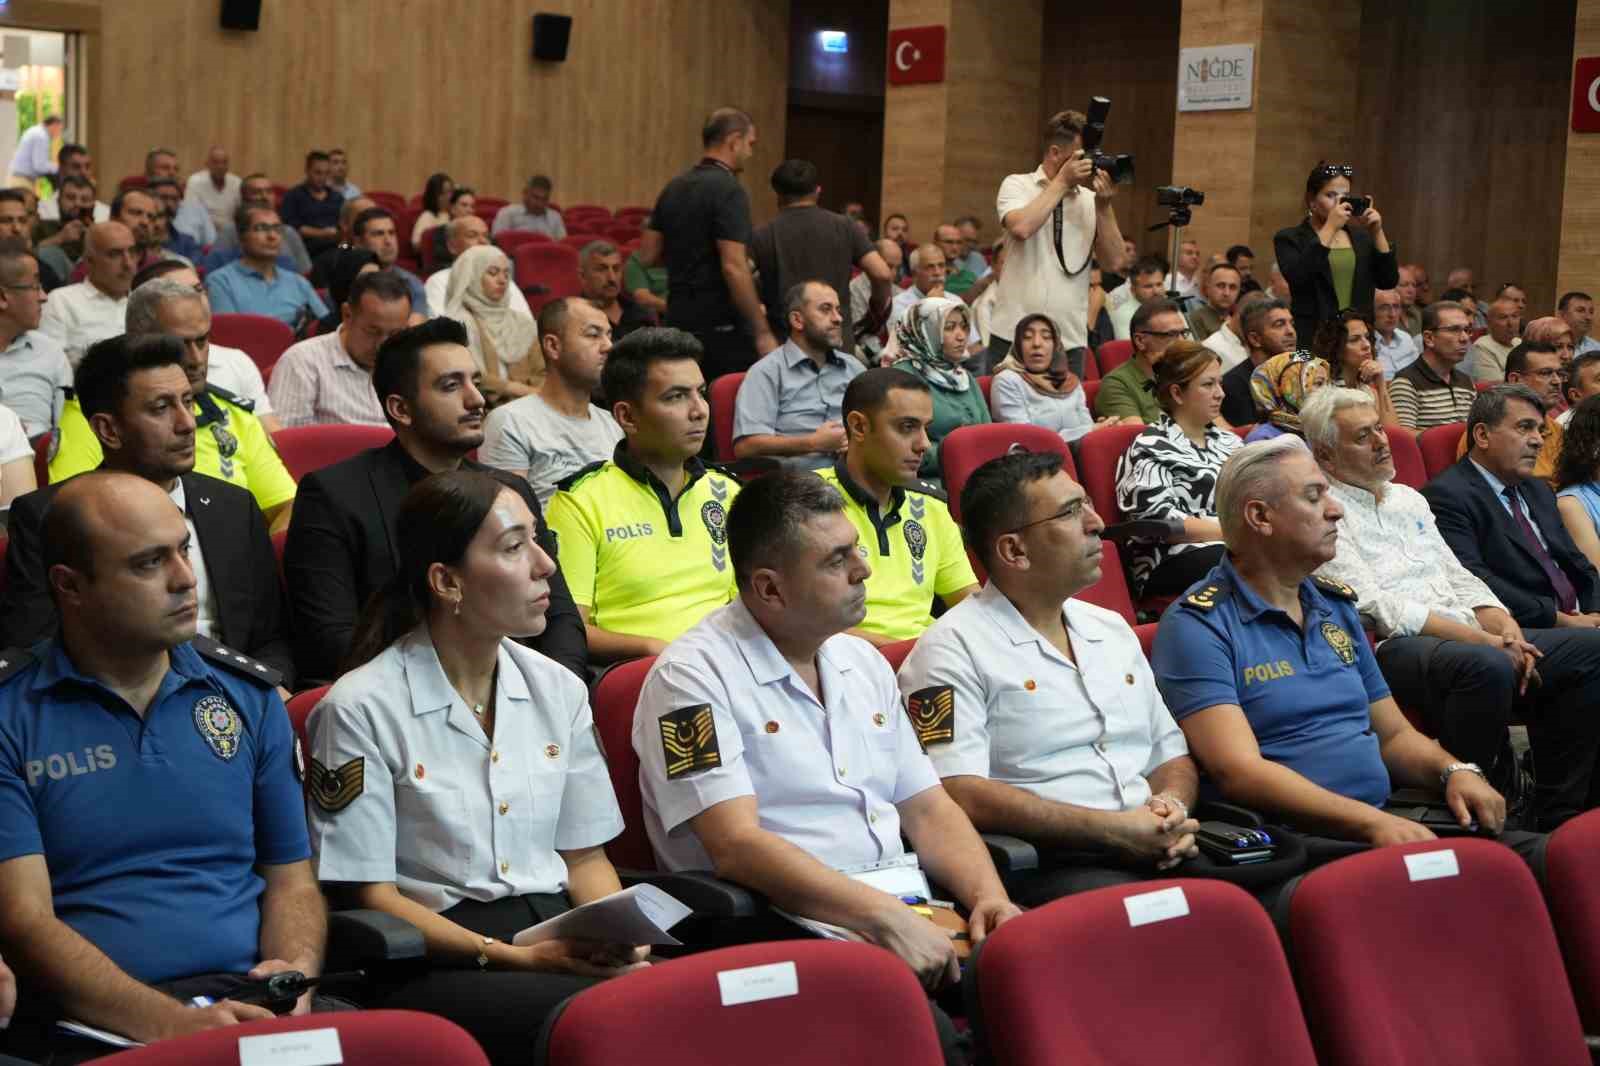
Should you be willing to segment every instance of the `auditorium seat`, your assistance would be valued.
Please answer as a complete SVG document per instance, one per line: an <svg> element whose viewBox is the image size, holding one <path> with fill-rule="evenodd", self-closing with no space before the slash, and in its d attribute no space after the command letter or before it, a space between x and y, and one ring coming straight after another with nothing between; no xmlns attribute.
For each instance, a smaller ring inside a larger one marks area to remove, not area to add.
<svg viewBox="0 0 1600 1066"><path fill-rule="evenodd" d="M1040 426L1022 423L990 423L957 427L946 437L940 449L942 476L948 496L951 514L959 523L960 517L959 496L974 471L980 466L1015 449L1033 452L1054 452L1063 456L1063 469L1076 481L1077 472L1069 449L1058 433Z"/></svg>
<svg viewBox="0 0 1600 1066"><path fill-rule="evenodd" d="M1147 660L1152 656L1154 642L1160 623L1144 623L1134 626L1134 629Z"/></svg>
<svg viewBox="0 0 1600 1066"><path fill-rule="evenodd" d="M598 217L609 221L613 217L611 209L605 205L590 203L574 203L561 210L564 219L570 223L570 219L576 216Z"/></svg>
<svg viewBox="0 0 1600 1066"><path fill-rule="evenodd" d="M210 339L213 343L245 351L260 370L264 381L269 380L272 369L285 350L295 342L294 332L288 325L271 316L245 313L220 313L213 315Z"/></svg>
<svg viewBox="0 0 1600 1066"><path fill-rule="evenodd" d="M576 252L580 252L588 244L606 239L602 233L587 228L577 232L570 232L558 242L572 249Z"/></svg>
<svg viewBox="0 0 1600 1066"><path fill-rule="evenodd" d="M1242 440L1247 440L1251 432L1257 427L1258 423L1247 423L1242 425L1232 427L1234 433Z"/></svg>
<svg viewBox="0 0 1600 1066"><path fill-rule="evenodd" d="M1122 885L1076 894L1023 914L1001 926L977 948L964 982L969 1018L985 1060L1019 1066L1110 1066L1131 1063L1182 1063L1188 1066L1315 1066L1316 1060L1282 947L1265 909L1243 889L1222 881L1196 878Z"/></svg>
<svg viewBox="0 0 1600 1066"><path fill-rule="evenodd" d="M34 462L37 487L42 488L49 484L49 467L51 447L55 436L54 430L41 433L34 443Z"/></svg>
<svg viewBox="0 0 1600 1066"><path fill-rule="evenodd" d="M1119 366L1133 357L1131 340L1109 340L1100 345L1097 355L1099 369L1102 374L1109 374Z"/></svg>
<svg viewBox="0 0 1600 1066"><path fill-rule="evenodd" d="M326 684L295 693L286 705L291 725L304 750L309 747L309 740L306 731L307 722L310 714L332 686Z"/></svg>
<svg viewBox="0 0 1600 1066"><path fill-rule="evenodd" d="M479 212L487 211L493 214L509 205L509 201L503 198L480 195L476 195L475 200L475 210Z"/></svg>
<svg viewBox="0 0 1600 1066"><path fill-rule="evenodd" d="M737 393L745 377L745 372L724 374L712 382L709 396L711 427L717 460L725 463L734 462L734 422Z"/></svg>
<svg viewBox="0 0 1600 1066"><path fill-rule="evenodd" d="M916 645L916 638L912 638L879 647L880 652L893 670L897 673L906 658ZM0 564L3 564L3 548L0 548Z"/></svg>
<svg viewBox="0 0 1600 1066"><path fill-rule="evenodd" d="M343 424L286 427L274 435L274 443L289 473L298 481L310 473L352 457L365 450L386 445L393 439L393 431L386 426Z"/></svg>
<svg viewBox="0 0 1600 1066"><path fill-rule="evenodd" d="M126 176L119 181L118 186L118 192L125 192L131 189L142 189L146 187L148 179L141 173Z"/></svg>
<svg viewBox="0 0 1600 1066"><path fill-rule="evenodd" d="M1481 380L1474 383L1477 392L1484 392L1496 386L1505 383L1502 381L1483 381ZM1478 339L1475 336L1474 342Z"/></svg>
<svg viewBox="0 0 1600 1066"><path fill-rule="evenodd" d="M498 212L497 208L488 207L479 202L475 205L473 213L475 217L479 218L492 231L493 223Z"/></svg>
<svg viewBox="0 0 1600 1066"><path fill-rule="evenodd" d="M1084 371L1080 378L1084 381L1098 381L1101 376L1098 359L1093 348L1085 346L1084 350Z"/></svg>
<svg viewBox="0 0 1600 1066"><path fill-rule="evenodd" d="M126 1051L98 1060L116 1066L230 1066L242 1062L305 1062L383 1063L387 1066L434 1066L445 1062L453 1066L490 1066L485 1053L466 1031L439 1016L414 1011L370 1010L281 1017L208 1030ZM339 1058L293 1056L297 1043L304 1049L304 1037L297 1041L291 1034L336 1029ZM247 1056L241 1040L263 1038L263 1046L250 1045L254 1056Z"/></svg>
<svg viewBox="0 0 1600 1066"><path fill-rule="evenodd" d="M286 586L286 579L283 567L283 563L288 533L288 529L281 529L271 533L270 537L274 553L280 584ZM0 562L3 562L3 556L0 556ZM4 569L0 569L1 574Z"/></svg>
<svg viewBox="0 0 1600 1066"><path fill-rule="evenodd" d="M614 215L614 220L618 223L633 224L642 228L652 211L653 207L636 205L618 208Z"/></svg>
<svg viewBox="0 0 1600 1066"><path fill-rule="evenodd" d="M1142 425L1118 425L1100 426L1079 439L1078 446L1079 469L1082 475L1080 479L1096 510L1108 526L1121 521L1121 511L1117 504L1115 488L1117 464L1133 442L1146 427Z"/></svg>
<svg viewBox="0 0 1600 1066"><path fill-rule="evenodd" d="M1550 914L1586 1033L1600 1033L1600 894L1595 890L1600 881L1600 810L1593 810L1567 821L1550 835L1547 849L1545 887Z"/></svg>
<svg viewBox="0 0 1600 1066"><path fill-rule="evenodd" d="M633 716L644 681L654 661L653 656L619 663L606 670L593 687L591 698L596 735L606 759L614 791L624 823L621 833L606 844L605 849L613 865L619 869L647 871L656 869L655 858L644 827L638 759L631 742Z"/></svg>
<svg viewBox="0 0 1600 1066"><path fill-rule="evenodd" d="M1119 613L1131 626L1137 624L1137 615L1117 545L1108 540L1102 540L1101 579L1093 585L1077 594L1076 598Z"/></svg>
<svg viewBox="0 0 1600 1066"><path fill-rule="evenodd" d="M1538 1063L1542 1066L1581 1066L1591 1060L1545 903L1526 864L1509 847L1483 839L1454 839L1385 847L1342 859L1303 876L1288 902L1289 937L1302 1000L1323 1066L1404 1066L1416 1063Z"/></svg>
<svg viewBox="0 0 1600 1066"><path fill-rule="evenodd" d="M407 204L404 196L393 192L377 190L368 190L363 193L378 206L398 217L406 210Z"/></svg>
<svg viewBox="0 0 1600 1066"><path fill-rule="evenodd" d="M1384 425L1384 431L1390 448L1395 469L1395 482L1420 490L1429 478L1424 459L1414 432L1400 425Z"/></svg>
<svg viewBox="0 0 1600 1066"><path fill-rule="evenodd" d="M1427 478L1430 480L1457 462L1457 452L1466 428L1465 422L1454 422L1433 427L1419 433L1417 440Z"/></svg>
<svg viewBox="0 0 1600 1066"><path fill-rule="evenodd" d="M434 226L424 231L420 245L417 249L418 255L419 273L422 277L426 277L437 271L436 259L437 261L435 234L440 227Z"/></svg>
<svg viewBox="0 0 1600 1066"><path fill-rule="evenodd" d="M1098 392L1102 383L1100 379L1084 379L1081 383L1084 393L1085 403L1093 416Z"/></svg>
<svg viewBox="0 0 1600 1066"><path fill-rule="evenodd" d="M992 375L982 375L977 378L979 386L986 408L989 406L992 382Z"/></svg>
<svg viewBox="0 0 1600 1066"><path fill-rule="evenodd" d="M535 1047L534 1062L540 1066L611 1066L624 1063L657 1066L704 1066L711 1063L761 1063L765 1066L795 1066L824 1062L832 1066L937 1066L944 1061L924 992L910 968L886 950L865 944L803 939L733 946L657 964L649 969L594 986L566 1000L547 1021Z"/></svg>
<svg viewBox="0 0 1600 1066"><path fill-rule="evenodd" d="M515 250L524 245L532 243L554 243L547 234L522 230L506 230L493 238L494 243L510 257L514 257Z"/></svg>
<svg viewBox="0 0 1600 1066"><path fill-rule="evenodd" d="M521 245L512 256L517 281L527 295L531 311L535 314L546 304L555 299L578 295L580 291L577 250L557 242L534 242Z"/></svg>
<svg viewBox="0 0 1600 1066"><path fill-rule="evenodd" d="M614 223L605 230L605 238L620 246L640 239L642 231L638 225Z"/></svg>
<svg viewBox="0 0 1600 1066"><path fill-rule="evenodd" d="M412 243L411 236L417 220L423 212L419 204L406 207L404 212L397 215L396 222L400 258L413 260L417 259L417 252Z"/></svg>

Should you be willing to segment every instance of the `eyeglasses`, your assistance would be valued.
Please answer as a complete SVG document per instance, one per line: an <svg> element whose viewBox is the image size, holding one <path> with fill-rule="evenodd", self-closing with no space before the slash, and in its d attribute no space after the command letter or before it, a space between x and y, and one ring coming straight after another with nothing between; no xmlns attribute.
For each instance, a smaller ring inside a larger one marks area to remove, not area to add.
<svg viewBox="0 0 1600 1066"><path fill-rule="evenodd" d="M1462 334L1470 332L1470 325L1453 325L1436 327L1431 331L1438 333L1451 333Z"/></svg>
<svg viewBox="0 0 1600 1066"><path fill-rule="evenodd" d="M1348 163L1340 164L1324 164L1316 167L1316 175L1320 178L1325 180L1340 176L1348 178L1354 178L1354 166Z"/></svg>
<svg viewBox="0 0 1600 1066"><path fill-rule="evenodd" d="M28 292L37 292L41 293L45 291L44 286L38 281L27 284L23 284L7 285L3 286L6 290Z"/></svg>
<svg viewBox="0 0 1600 1066"><path fill-rule="evenodd" d="M1176 330L1160 331L1146 330L1138 330L1137 333L1170 341L1180 339L1190 339L1193 335L1192 331L1187 328Z"/></svg>
<svg viewBox="0 0 1600 1066"><path fill-rule="evenodd" d="M1086 505L1086 498L1081 497L1066 505L1062 510L1045 518L1030 522L1005 532L1009 534L1016 534L1035 526L1060 520L1076 520L1080 518Z"/></svg>
<svg viewBox="0 0 1600 1066"><path fill-rule="evenodd" d="M257 223L247 227L246 232L262 234L277 232L279 228L278 224Z"/></svg>

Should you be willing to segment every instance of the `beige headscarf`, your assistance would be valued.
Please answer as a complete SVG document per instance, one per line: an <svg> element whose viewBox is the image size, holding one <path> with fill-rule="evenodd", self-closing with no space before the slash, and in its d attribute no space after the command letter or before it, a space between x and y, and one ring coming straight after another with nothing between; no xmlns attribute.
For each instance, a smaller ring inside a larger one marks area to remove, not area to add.
<svg viewBox="0 0 1600 1066"><path fill-rule="evenodd" d="M523 374L514 372L530 352L534 352L533 373L542 374L543 362L536 352L537 326L531 316L510 306L509 291L497 301L490 300L483 289L483 274L496 264L510 273L510 263L504 252L492 245L469 248L452 263L443 314L466 325L471 352L486 376L500 378L523 378Z"/></svg>

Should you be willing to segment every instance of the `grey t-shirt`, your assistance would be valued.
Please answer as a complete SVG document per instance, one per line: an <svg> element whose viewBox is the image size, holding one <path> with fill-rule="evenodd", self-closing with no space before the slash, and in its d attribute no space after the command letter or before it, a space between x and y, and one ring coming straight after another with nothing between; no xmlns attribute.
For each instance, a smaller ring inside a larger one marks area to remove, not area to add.
<svg viewBox="0 0 1600 1066"><path fill-rule="evenodd" d="M479 451L479 461L489 466L525 475L542 507L547 507L559 481L587 465L610 458L624 435L612 415L591 403L587 418L574 418L553 409L537 394L520 398L491 411L485 422L485 440Z"/></svg>

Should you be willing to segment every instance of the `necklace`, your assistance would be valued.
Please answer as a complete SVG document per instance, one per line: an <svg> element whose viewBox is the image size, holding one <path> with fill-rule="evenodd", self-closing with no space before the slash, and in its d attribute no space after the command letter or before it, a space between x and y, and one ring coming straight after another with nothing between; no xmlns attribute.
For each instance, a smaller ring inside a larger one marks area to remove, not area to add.
<svg viewBox="0 0 1600 1066"><path fill-rule="evenodd" d="M472 712L478 719L482 720L485 714L485 704L481 703L476 703L472 705Z"/></svg>

